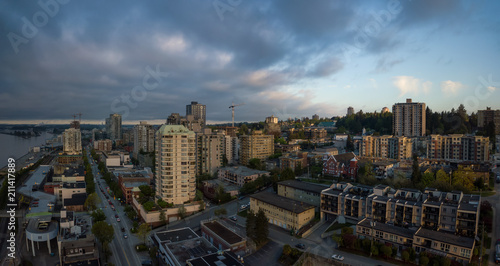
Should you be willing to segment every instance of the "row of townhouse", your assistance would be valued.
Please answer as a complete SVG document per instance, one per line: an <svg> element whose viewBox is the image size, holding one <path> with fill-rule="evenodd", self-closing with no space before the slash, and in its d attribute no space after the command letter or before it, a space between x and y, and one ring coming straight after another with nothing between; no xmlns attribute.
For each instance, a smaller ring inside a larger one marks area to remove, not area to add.
<svg viewBox="0 0 500 266"><path fill-rule="evenodd" d="M464 161L487 161L489 158L489 146L490 142L488 137L457 134L450 135L432 135L425 137L410 137L386 135L380 136L375 136L371 135L362 137L362 141L360 145L360 157L387 158L399 160L410 160L414 152L421 151L425 151L427 158L435 160L445 160L457 162Z"/></svg>
<svg viewBox="0 0 500 266"><path fill-rule="evenodd" d="M435 253L441 251L441 242L446 248L445 255L460 261L470 261L470 253L464 252L460 249L473 250L479 219L480 195L466 195L459 191L443 192L428 187L424 192L414 189L393 189L387 186L379 185L372 187L347 183L337 183L321 192L321 217L328 220L332 220L339 216L343 216L348 219L358 221L357 230L358 234L372 237L383 242L387 241L394 244L401 250L407 247L413 247L418 252L428 250ZM429 231L441 236L433 242L429 240L432 234L425 234ZM467 243L467 247L456 245L455 240L460 237L461 243ZM378 229L374 232L366 230L374 225ZM455 252L448 252L452 246L456 247ZM464 254L469 254L469 256L460 256ZM393 232L399 232L399 236Z"/></svg>

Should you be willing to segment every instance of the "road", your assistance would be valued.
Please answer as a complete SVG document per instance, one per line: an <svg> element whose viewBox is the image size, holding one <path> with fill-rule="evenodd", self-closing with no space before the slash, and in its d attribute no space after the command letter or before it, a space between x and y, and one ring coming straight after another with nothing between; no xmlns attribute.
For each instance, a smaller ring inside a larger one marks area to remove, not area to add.
<svg viewBox="0 0 500 266"><path fill-rule="evenodd" d="M118 201L110 197L106 189L107 185L103 179L101 179L102 175L100 174L96 163L92 158L88 150L87 155L92 165L91 165L96 185L96 192L101 200L97 207L102 209L107 217L106 222L112 225L115 232L115 236L113 240L110 244L110 248L113 254L111 257L111 261L116 265L141 265L141 260L135 250L135 246L141 242L136 236L130 233L130 228L132 228L132 223L126 216L123 210L124 208ZM124 233L120 231L123 226L125 228L125 232L128 236L127 240L123 237ZM106 198L107 195L112 204L115 208L115 211L112 210L111 205ZM115 218L115 214L119 216L120 222Z"/></svg>

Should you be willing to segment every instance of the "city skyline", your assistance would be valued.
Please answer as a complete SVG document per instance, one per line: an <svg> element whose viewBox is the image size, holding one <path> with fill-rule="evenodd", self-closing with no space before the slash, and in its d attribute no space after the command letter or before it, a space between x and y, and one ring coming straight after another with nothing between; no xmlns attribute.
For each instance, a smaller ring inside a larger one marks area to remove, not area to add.
<svg viewBox="0 0 500 266"><path fill-rule="evenodd" d="M230 122L231 116L230 104L246 103L235 110L235 121L262 121L271 114L281 119L309 117L316 113L321 117L342 116L350 105L355 111L374 112L411 98L416 102L423 102L434 111L446 111L463 104L469 113L489 107L500 109L494 100L499 97L500 79L496 74L498 67L499 19L494 15L500 4L492 1L467 2L447 1L379 1L375 3L355 2L298 2L234 1L232 7L222 1L190 3L179 2L145 3L124 2L103 4L57 1L26 4L12 1L1 3L0 19L2 39L0 81L4 103L0 109L0 123L70 121L73 113L83 113L84 121L98 121L99 125L111 113L122 113L124 124L138 124L130 121L165 121L170 112L183 114L186 105L195 100L206 106L207 123Z"/></svg>

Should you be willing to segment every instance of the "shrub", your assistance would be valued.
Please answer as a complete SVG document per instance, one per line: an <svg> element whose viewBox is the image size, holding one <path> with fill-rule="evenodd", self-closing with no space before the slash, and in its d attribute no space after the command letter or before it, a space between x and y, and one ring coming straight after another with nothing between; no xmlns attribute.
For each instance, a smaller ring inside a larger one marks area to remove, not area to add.
<svg viewBox="0 0 500 266"><path fill-rule="evenodd" d="M404 262L408 262L409 260L410 255L408 251L404 250L406 251L403 251L401 255Z"/></svg>

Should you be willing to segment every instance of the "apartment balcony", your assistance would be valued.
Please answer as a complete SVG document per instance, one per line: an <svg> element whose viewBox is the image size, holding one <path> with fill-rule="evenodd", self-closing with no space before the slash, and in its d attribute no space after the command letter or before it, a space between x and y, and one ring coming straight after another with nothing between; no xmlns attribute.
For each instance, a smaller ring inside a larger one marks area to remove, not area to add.
<svg viewBox="0 0 500 266"><path fill-rule="evenodd" d="M423 220L425 222L438 223L439 219L438 220L438 216L430 216L424 215Z"/></svg>
<svg viewBox="0 0 500 266"><path fill-rule="evenodd" d="M460 213L459 215L458 213L457 219L461 220L470 221L474 221L475 223L476 219L476 215L474 214L470 214Z"/></svg>
<svg viewBox="0 0 500 266"><path fill-rule="evenodd" d="M439 214L439 209L435 208L425 208L423 212L425 214Z"/></svg>

